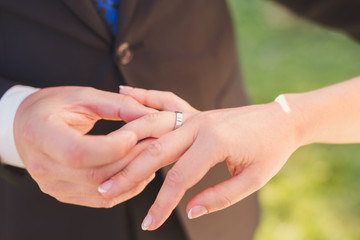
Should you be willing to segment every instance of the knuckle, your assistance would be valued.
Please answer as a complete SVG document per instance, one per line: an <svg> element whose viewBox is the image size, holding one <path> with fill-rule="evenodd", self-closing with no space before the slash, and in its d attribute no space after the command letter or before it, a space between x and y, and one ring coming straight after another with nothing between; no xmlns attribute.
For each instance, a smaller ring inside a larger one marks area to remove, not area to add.
<svg viewBox="0 0 360 240"><path fill-rule="evenodd" d="M225 195L221 195L217 194L215 200L216 198L217 205L222 209L224 209L232 205L233 204L231 200L232 199L230 199Z"/></svg>
<svg viewBox="0 0 360 240"><path fill-rule="evenodd" d="M148 145L146 149L146 152L150 155L154 157L159 157L161 155L163 147L162 148L162 144L159 140L155 141Z"/></svg>
<svg viewBox="0 0 360 240"><path fill-rule="evenodd" d="M85 88L84 86L84 90L91 91L89 92L95 93L93 92L98 92L99 90L95 88L90 86L86 86Z"/></svg>
<svg viewBox="0 0 360 240"><path fill-rule="evenodd" d="M213 130L212 134L218 134L223 132L222 125L220 124L222 119L219 116L219 115L211 111L210 112L200 113L197 118L201 124L202 127L206 128L207 131Z"/></svg>
<svg viewBox="0 0 360 240"><path fill-rule="evenodd" d="M102 172L95 168L91 168L86 171L86 181L90 183L91 184L98 185L104 182L106 179L105 175Z"/></svg>
<svg viewBox="0 0 360 240"><path fill-rule="evenodd" d="M211 123L213 122L218 123L219 120L217 114L215 114L212 112L204 112L206 113L202 113L201 116L202 120L207 122Z"/></svg>
<svg viewBox="0 0 360 240"><path fill-rule="evenodd" d="M127 168L123 168L125 169L121 170L120 175L121 179L128 184L134 185L140 182L141 181L140 178L136 178L131 172L131 169Z"/></svg>
<svg viewBox="0 0 360 240"><path fill-rule="evenodd" d="M66 152L64 162L65 160L65 164L72 168L80 168L83 166L84 162L84 151L80 144L72 144Z"/></svg>
<svg viewBox="0 0 360 240"><path fill-rule="evenodd" d="M266 183L267 182L261 179L263 178L256 176L255 176L251 178L251 190L255 191L263 187Z"/></svg>
<svg viewBox="0 0 360 240"><path fill-rule="evenodd" d="M47 168L46 168L41 164L36 162L36 161L30 159L26 162L28 162L27 166L27 170L33 177L38 179L40 178L44 178L48 176L49 174Z"/></svg>
<svg viewBox="0 0 360 240"><path fill-rule="evenodd" d="M212 127L209 127L208 130L208 134L215 138L216 139L220 138L222 136L222 132L221 129Z"/></svg>
<svg viewBox="0 0 360 240"><path fill-rule="evenodd" d="M23 130L23 136L24 140L28 141L29 142L33 142L34 139L35 141L34 133L35 135L33 124L32 126L31 122L28 122L24 125Z"/></svg>
<svg viewBox="0 0 360 240"><path fill-rule="evenodd" d="M120 100L122 105L127 106L131 106L135 104L139 104L135 99L130 96L126 95L118 95L118 97L122 100ZM121 110L119 110L119 115L121 118Z"/></svg>
<svg viewBox="0 0 360 240"><path fill-rule="evenodd" d="M145 89L144 88L141 95L146 96L155 97L159 95L159 91L158 90L154 90L150 89L151 90Z"/></svg>
<svg viewBox="0 0 360 240"><path fill-rule="evenodd" d="M222 209L224 209L232 205L233 203L233 201L227 196L230 195L230 192L226 191L226 193L220 193L220 186L213 186L215 187L211 187L210 190L212 192L212 196L214 200L217 207L217 208Z"/></svg>
<svg viewBox="0 0 360 240"><path fill-rule="evenodd" d="M101 199L100 207L105 208L113 208L116 204L114 200L112 199Z"/></svg>
<svg viewBox="0 0 360 240"><path fill-rule="evenodd" d="M54 196L54 197L58 202L66 204L79 204L79 203L72 201L68 199L62 197L58 197Z"/></svg>
<svg viewBox="0 0 360 240"><path fill-rule="evenodd" d="M133 99L129 96L125 95L120 95L118 96L121 101L122 104L127 104L131 103Z"/></svg>
<svg viewBox="0 0 360 240"><path fill-rule="evenodd" d="M164 203L160 201L155 201L151 208L152 210L152 212L159 213L161 213L165 211L166 210L166 206L165 203Z"/></svg>
<svg viewBox="0 0 360 240"><path fill-rule="evenodd" d="M159 113L157 112L152 112L154 113L150 113L144 116L144 120L149 123L152 123L157 121L159 117Z"/></svg>
<svg viewBox="0 0 360 240"><path fill-rule="evenodd" d="M99 90L93 87L89 86L84 86L86 87L80 87L74 88L75 92L74 92L76 96L78 96L82 99L83 96L89 96L89 94L95 94L100 91Z"/></svg>
<svg viewBox="0 0 360 240"><path fill-rule="evenodd" d="M96 208L111 208L117 205L115 201L107 199L99 198L101 199L89 199L87 200L82 198L61 196L53 196L57 201L68 204L72 204L89 207Z"/></svg>
<svg viewBox="0 0 360 240"><path fill-rule="evenodd" d="M169 97L167 98L172 99L177 98L177 95L170 91L166 91L165 94Z"/></svg>
<svg viewBox="0 0 360 240"><path fill-rule="evenodd" d="M98 90L92 87L87 86L84 86L80 87L68 87L67 96L69 98L73 101L80 103L83 102L86 97L95 94Z"/></svg>
<svg viewBox="0 0 360 240"><path fill-rule="evenodd" d="M38 184L41 191L46 194L51 195L55 195L55 192L53 186L52 186L49 184Z"/></svg>
<svg viewBox="0 0 360 240"><path fill-rule="evenodd" d="M184 176L180 171L175 168L173 168L168 171L165 181L165 184L171 188L176 188L183 187L185 179L184 180Z"/></svg>
<svg viewBox="0 0 360 240"><path fill-rule="evenodd" d="M53 196L56 200L62 203L67 204L77 205L81 206L92 207L96 207L96 206L90 203L84 202L84 201L80 199L75 197L61 196Z"/></svg>
<svg viewBox="0 0 360 240"><path fill-rule="evenodd" d="M214 145L214 147L216 146L220 146L224 144L225 144L224 135L224 131L219 127L215 127L211 126L206 129L206 138L211 139L211 141Z"/></svg>

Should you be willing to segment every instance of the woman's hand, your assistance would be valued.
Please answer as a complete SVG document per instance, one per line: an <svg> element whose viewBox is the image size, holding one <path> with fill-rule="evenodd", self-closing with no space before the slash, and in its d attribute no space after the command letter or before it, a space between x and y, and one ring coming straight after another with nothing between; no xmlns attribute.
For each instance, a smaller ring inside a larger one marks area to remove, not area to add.
<svg viewBox="0 0 360 240"><path fill-rule="evenodd" d="M151 173L165 166L177 161L168 173L157 197L142 225L143 230L154 230L161 226L177 205L186 191L198 182L215 165L223 161L227 162L231 178L198 194L188 203L187 210L189 218L195 218L205 214L223 209L239 201L259 189L275 175L299 145L297 130L293 123L293 119L275 102L267 104L202 112L196 110L175 95L170 93L123 87L119 93L133 97L141 103L159 109L168 110L147 115L127 124L122 130L135 132L139 139L150 137L159 138L152 143L120 172L110 180L115 184L103 195L107 197L114 197L129 189ZM167 111L183 111L185 121L181 127L173 131L175 122L175 113Z"/></svg>

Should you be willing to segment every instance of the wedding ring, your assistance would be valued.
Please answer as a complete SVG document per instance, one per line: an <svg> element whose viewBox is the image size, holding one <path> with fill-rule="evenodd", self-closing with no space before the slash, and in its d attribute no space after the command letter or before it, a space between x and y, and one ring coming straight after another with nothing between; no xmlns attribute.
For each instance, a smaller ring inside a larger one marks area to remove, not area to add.
<svg viewBox="0 0 360 240"><path fill-rule="evenodd" d="M174 129L174 130L180 127L181 125L182 127L183 119L183 113L181 112L177 112L179 111L175 112L176 116L175 124Z"/></svg>

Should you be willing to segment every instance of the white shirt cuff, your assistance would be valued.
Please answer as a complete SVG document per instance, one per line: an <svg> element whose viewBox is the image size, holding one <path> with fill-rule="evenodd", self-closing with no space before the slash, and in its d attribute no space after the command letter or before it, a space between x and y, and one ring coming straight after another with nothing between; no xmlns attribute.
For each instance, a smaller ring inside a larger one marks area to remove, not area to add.
<svg viewBox="0 0 360 240"><path fill-rule="evenodd" d="M14 139L13 129L13 125L16 113L18 108L24 99L31 94L39 90L40 89L31 87L19 85L15 85L5 92L5 94L1 97L0 102L0 159L2 164L6 164L22 168L24 168L24 165L17 151Z"/></svg>

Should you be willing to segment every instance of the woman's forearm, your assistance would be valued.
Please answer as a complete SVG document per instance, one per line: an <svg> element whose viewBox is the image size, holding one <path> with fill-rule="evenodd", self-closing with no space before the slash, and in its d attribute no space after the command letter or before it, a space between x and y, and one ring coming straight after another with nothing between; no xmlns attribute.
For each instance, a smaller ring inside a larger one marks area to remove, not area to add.
<svg viewBox="0 0 360 240"><path fill-rule="evenodd" d="M285 94L278 97L275 101L280 104L282 108L291 119L291 122L296 125L297 132L300 145L304 145L314 143L356 143L360 142L360 76L353 79L313 91L303 93L291 94Z"/></svg>

